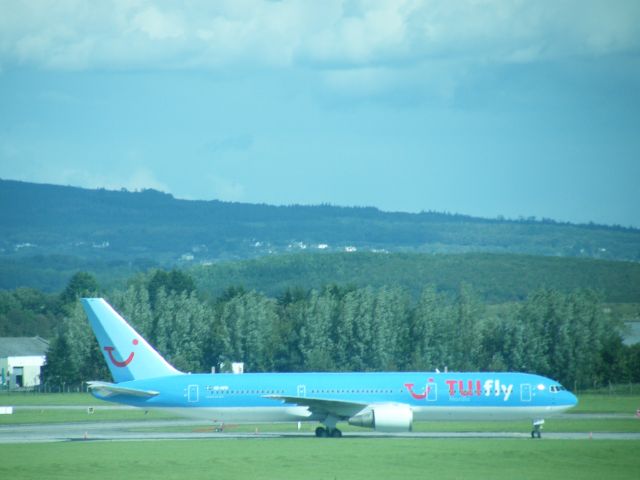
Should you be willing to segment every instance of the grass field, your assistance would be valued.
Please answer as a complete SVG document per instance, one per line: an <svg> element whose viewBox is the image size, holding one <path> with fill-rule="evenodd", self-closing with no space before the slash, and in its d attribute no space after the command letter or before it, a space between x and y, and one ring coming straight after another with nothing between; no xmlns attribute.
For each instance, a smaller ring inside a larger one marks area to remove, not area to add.
<svg viewBox="0 0 640 480"><path fill-rule="evenodd" d="M299 439L120 442L84 442L20 445L3 445L0 477L13 480L38 478L57 479L80 478L105 479L139 479L160 478L164 480L213 478L228 479L386 479L401 478L476 479L551 478L574 479L629 479L640 473L640 451L638 442L622 441L555 441L468 439L343 439L339 441L311 438Z"/></svg>
<svg viewBox="0 0 640 480"><path fill-rule="evenodd" d="M118 421L118 420L145 421L179 418L164 412L153 410L148 412L138 409L125 409L111 410L112 404L100 401L88 394L36 394L0 395L0 405L14 405L16 409L13 415L0 415L0 424L54 423L73 422ZM544 430L550 432L640 432L640 419L631 417L640 406L640 395L621 395L615 396L591 394L580 396L580 405L571 412L597 414L627 414L625 418L577 418L566 417L549 419L545 425ZM507 432L528 432L531 424L527 421L517 421L495 422L419 422L414 425L414 431L421 432L443 431L450 432L484 432L488 431ZM238 432L252 432L257 428L262 432L279 431L293 431L298 427L294 424L277 424L273 425L232 425L227 429ZM194 427L190 426L147 429L157 431L193 431ZM86 409L60 410L60 406L93 406L93 414L88 414ZM340 426L345 431L359 431L358 427ZM312 432L316 425L303 425L303 430ZM209 428L212 426L203 421L202 428ZM19 407L31 407L26 410ZM34 409L35 405L43 408Z"/></svg>
<svg viewBox="0 0 640 480"><path fill-rule="evenodd" d="M606 419L548 419L542 432L587 433L640 433L640 420L636 419ZM413 422L413 432L497 432L512 433L516 432L527 433L531 431L531 422L526 421L484 422L451 422L442 421L438 422ZM296 424L251 424L226 426L225 431L236 433L252 433L257 431L261 433L276 432L293 432L298 430ZM180 432L213 431L214 426L204 424L200 426L140 427L134 431L145 432ZM366 430L341 423L338 427L344 432L361 432ZM301 431L312 435L318 424L314 423L309 423L302 426Z"/></svg>
<svg viewBox="0 0 640 480"><path fill-rule="evenodd" d="M2 392L0 395L0 405L24 406L27 405L48 405L52 406L61 405L69 406L80 405L105 405L105 402L97 399L88 393L40 393L24 392L12 393Z"/></svg>
<svg viewBox="0 0 640 480"><path fill-rule="evenodd" d="M309 437L270 439L258 438L240 439L172 440L129 442L82 441L57 443L5 444L0 446L0 479L16 480L37 478L58 479L84 478L101 479L146 479L160 477L164 480L209 478L236 479L274 478L281 479L386 479L407 477L449 479L555 478L572 479L627 479L637 477L640 471L640 441L495 439L345 438L338 440L314 438L311 433L315 425L303 425L303 431L309 431ZM16 405L16 414L0 416L0 424L116 420L157 420L170 417L155 410L146 414L140 410L109 410L99 408L108 405L85 394L0 395L0 405ZM640 432L640 420L630 416L640 405L640 396L583 395L576 413L604 414L603 418L566 417L548 420L544 431L583 432ZM466 431L529 432L529 422L435 422L415 424L415 431ZM229 426L232 431L291 431L298 427L294 424ZM187 426L160 428L167 431L212 428L203 424L203 427ZM64 405L95 407L92 415L82 408L71 410L56 408ZM623 419L607 414L627 414Z"/></svg>
<svg viewBox="0 0 640 480"><path fill-rule="evenodd" d="M109 410L96 406L92 415L83 409L69 410L61 410L44 407L45 408L34 410L24 410L17 407L12 415L0 415L0 425L7 424L53 423L81 422L114 421L126 420L131 421L145 421L178 418L167 413L158 411L151 411L147 413L139 409Z"/></svg>
<svg viewBox="0 0 640 480"><path fill-rule="evenodd" d="M571 410L570 413L622 413L635 414L640 407L640 394L630 395L617 395L595 394L584 394L578 396L579 402L578 406Z"/></svg>
<svg viewBox="0 0 640 480"><path fill-rule="evenodd" d="M8 394L4 391L0 396L0 405L11 405L16 406L25 405L57 405L100 406L109 405L109 403L99 400L87 393L44 394L36 393L16 393ZM579 395L579 405L570 412L579 413L634 413L640 406L640 393L634 394L614 395L589 393Z"/></svg>

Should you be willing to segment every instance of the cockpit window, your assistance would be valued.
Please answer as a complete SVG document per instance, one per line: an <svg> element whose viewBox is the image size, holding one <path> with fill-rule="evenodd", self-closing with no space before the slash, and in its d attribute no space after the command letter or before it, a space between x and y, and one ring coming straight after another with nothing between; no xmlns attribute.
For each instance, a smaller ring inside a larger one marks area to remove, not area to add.
<svg viewBox="0 0 640 480"><path fill-rule="evenodd" d="M549 388L550 392L555 393L562 391L566 391L566 388L561 385L551 385Z"/></svg>

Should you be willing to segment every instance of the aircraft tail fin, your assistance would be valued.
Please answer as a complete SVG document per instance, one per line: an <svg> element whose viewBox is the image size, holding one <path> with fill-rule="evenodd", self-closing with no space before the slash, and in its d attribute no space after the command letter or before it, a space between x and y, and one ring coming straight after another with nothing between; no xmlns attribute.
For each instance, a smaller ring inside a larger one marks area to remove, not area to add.
<svg viewBox="0 0 640 480"><path fill-rule="evenodd" d="M134 380L180 374L181 373L171 365L102 298L82 298L82 304L101 349L113 378L116 383Z"/></svg>

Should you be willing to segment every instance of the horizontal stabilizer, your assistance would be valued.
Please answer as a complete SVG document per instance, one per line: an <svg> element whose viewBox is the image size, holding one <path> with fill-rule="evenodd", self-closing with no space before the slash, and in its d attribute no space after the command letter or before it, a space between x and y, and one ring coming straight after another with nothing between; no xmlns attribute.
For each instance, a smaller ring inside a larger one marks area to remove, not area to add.
<svg viewBox="0 0 640 480"><path fill-rule="evenodd" d="M150 398L158 395L160 393L156 391L127 388L112 383L97 381L91 381L87 383L88 387L94 395L104 398L105 397L109 397L117 395L126 396L131 396L141 398Z"/></svg>

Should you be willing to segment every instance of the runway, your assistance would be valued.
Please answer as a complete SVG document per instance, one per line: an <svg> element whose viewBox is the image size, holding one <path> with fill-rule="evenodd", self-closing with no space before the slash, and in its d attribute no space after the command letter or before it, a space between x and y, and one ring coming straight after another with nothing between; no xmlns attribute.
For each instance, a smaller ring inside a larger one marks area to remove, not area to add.
<svg viewBox="0 0 640 480"><path fill-rule="evenodd" d="M74 423L52 424L0 425L0 444L84 441L146 441L210 439L222 440L239 439L260 439L289 438L312 439L316 441L341 441L337 439L316 439L312 432L264 432L257 431L252 433L228 431L224 432L215 432L211 427L203 428L202 422L189 420L159 420L154 421L78 422ZM369 431L343 433L343 438L385 438L440 439L473 438L530 439L529 432L410 432L398 434L387 434ZM575 433L543 432L543 440L640 440L640 433ZM192 431L171 432L177 428Z"/></svg>

